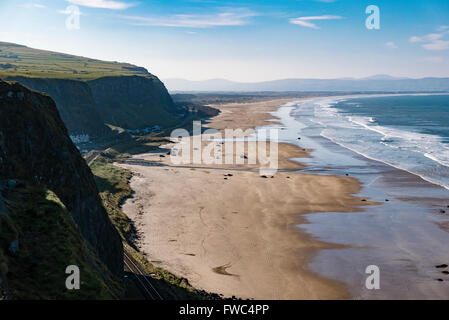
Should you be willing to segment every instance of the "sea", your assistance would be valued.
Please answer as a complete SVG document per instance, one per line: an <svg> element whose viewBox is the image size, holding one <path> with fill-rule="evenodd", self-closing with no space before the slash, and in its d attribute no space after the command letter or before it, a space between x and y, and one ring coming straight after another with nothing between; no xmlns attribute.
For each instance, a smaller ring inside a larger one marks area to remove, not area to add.
<svg viewBox="0 0 449 320"><path fill-rule="evenodd" d="M280 142L291 143L309 151L310 157L295 160L307 165L298 172L310 174L348 176L360 180L361 190L356 196L374 201L376 205L359 207L358 212L322 212L306 215L307 223L297 225L298 231L306 233L322 241L346 245L343 249L320 250L311 260L309 269L327 278L334 279L346 284L354 299L449 299L449 276L442 273L436 266L442 264L449 264L447 245L449 241L449 95L410 94L406 95L367 95L312 98L285 104L272 114L277 117L269 127L278 129ZM379 267L381 278L379 291L366 288L367 270L371 266Z"/></svg>
<svg viewBox="0 0 449 320"><path fill-rule="evenodd" d="M368 158L383 162L400 169L413 173L430 182L449 189L449 95L402 95L400 96L382 96L351 98L341 98L317 101L317 103L307 105L308 110L301 109L302 113L314 114L311 120L323 126L322 136L344 147L352 150Z"/></svg>

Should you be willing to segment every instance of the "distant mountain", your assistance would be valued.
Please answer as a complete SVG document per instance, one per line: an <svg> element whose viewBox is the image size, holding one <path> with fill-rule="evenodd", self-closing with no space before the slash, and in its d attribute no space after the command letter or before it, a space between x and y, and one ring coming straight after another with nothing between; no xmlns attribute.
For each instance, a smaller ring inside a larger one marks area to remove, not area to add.
<svg viewBox="0 0 449 320"><path fill-rule="evenodd" d="M246 83L244 82L236 82L222 79L218 79L199 81L193 81L182 79L165 79L164 81L167 87L170 91L224 91L247 92L273 91L277 92L288 91L333 91L337 92L350 91L388 91L401 92L420 91L445 92L449 91L449 78L424 78L420 79L404 78L398 78L386 75L376 75L370 77L358 79L349 78L333 79L285 79L270 81Z"/></svg>
<svg viewBox="0 0 449 320"><path fill-rule="evenodd" d="M176 107L164 85L159 79L144 68L125 63L110 62L31 48L15 44L0 42L0 79L19 82L31 89L48 94L53 98L64 122L72 136L87 134L92 138L103 137L112 133L105 123L129 129L142 129L159 125L163 127L174 126L178 120Z"/></svg>
<svg viewBox="0 0 449 320"><path fill-rule="evenodd" d="M362 78L359 80L402 80L409 79L411 78L403 77L395 77L388 75L382 74L378 74L380 75L375 75L367 77ZM353 78L352 80L357 80Z"/></svg>
<svg viewBox="0 0 449 320"><path fill-rule="evenodd" d="M223 79L213 79L201 81L192 81L184 79L166 79L164 82L168 90L173 91L238 91L238 87L247 85L249 84L235 82Z"/></svg>

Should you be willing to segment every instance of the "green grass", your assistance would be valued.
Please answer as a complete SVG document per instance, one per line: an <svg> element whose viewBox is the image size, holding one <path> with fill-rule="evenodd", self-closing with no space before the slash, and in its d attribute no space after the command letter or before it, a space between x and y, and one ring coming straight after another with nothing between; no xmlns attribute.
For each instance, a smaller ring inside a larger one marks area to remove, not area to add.
<svg viewBox="0 0 449 320"><path fill-rule="evenodd" d="M134 137L134 139L124 143L118 144L106 150L107 153L111 153L115 155L120 155L120 157L128 157L131 155L145 153L158 148L164 144L170 143L169 139L165 137L159 137L155 135L148 135L144 136L140 136Z"/></svg>
<svg viewBox="0 0 449 320"><path fill-rule="evenodd" d="M131 196L131 189L129 185L129 181L131 177L131 173L128 171L120 168L113 165L111 160L101 156L99 156L89 164L99 190L103 205L108 213L111 220L124 240L128 239L131 233L131 226L127 217L120 208L123 201L127 198Z"/></svg>
<svg viewBox="0 0 449 320"><path fill-rule="evenodd" d="M22 76L36 78L60 78L78 80L89 80L107 76L131 76L136 75L146 77L150 77L146 70L127 63L111 62L103 61L71 55L36 49L9 43L0 42L0 77L15 76Z"/></svg>
<svg viewBox="0 0 449 320"><path fill-rule="evenodd" d="M97 139L95 147L98 150L103 150L102 154L109 159L119 161L130 157L131 155L145 153L158 148L164 144L171 143L165 133L168 129L161 132L155 132L145 135L132 135L122 128L108 124L106 125L116 134L113 136L101 139Z"/></svg>
<svg viewBox="0 0 449 320"><path fill-rule="evenodd" d="M105 269L95 253L83 239L71 216L56 195L49 190L20 183L5 199L8 217L3 216L0 226L0 254L2 258L2 273L6 268L10 299L111 299L120 297L122 288L118 281ZM65 286L66 275L65 270L68 265L76 265L80 268L81 278L81 290L67 290ZM15 239L19 239L19 250L15 254L8 251L9 243Z"/></svg>

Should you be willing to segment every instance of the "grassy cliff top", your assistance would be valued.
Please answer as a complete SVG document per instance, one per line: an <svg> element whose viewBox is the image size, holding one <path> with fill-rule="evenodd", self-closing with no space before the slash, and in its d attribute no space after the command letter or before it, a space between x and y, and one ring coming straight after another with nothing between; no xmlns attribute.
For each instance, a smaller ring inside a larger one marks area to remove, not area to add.
<svg viewBox="0 0 449 320"><path fill-rule="evenodd" d="M60 78L78 80L89 80L107 76L141 76L150 78L154 77L144 68L126 63L110 62L98 60L77 56L42 50L35 49L24 46L11 43L0 42L0 77L15 76L21 76L37 78Z"/></svg>

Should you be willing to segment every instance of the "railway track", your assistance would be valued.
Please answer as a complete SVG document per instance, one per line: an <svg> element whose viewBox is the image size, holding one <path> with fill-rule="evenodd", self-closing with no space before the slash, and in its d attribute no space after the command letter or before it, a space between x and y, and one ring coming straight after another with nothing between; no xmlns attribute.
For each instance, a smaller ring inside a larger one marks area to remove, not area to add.
<svg viewBox="0 0 449 320"><path fill-rule="evenodd" d="M140 290L147 300L164 300L162 296L151 282L151 277L145 273L139 265L139 263L135 261L136 260L125 251L124 250L124 264L131 274L132 273Z"/></svg>

